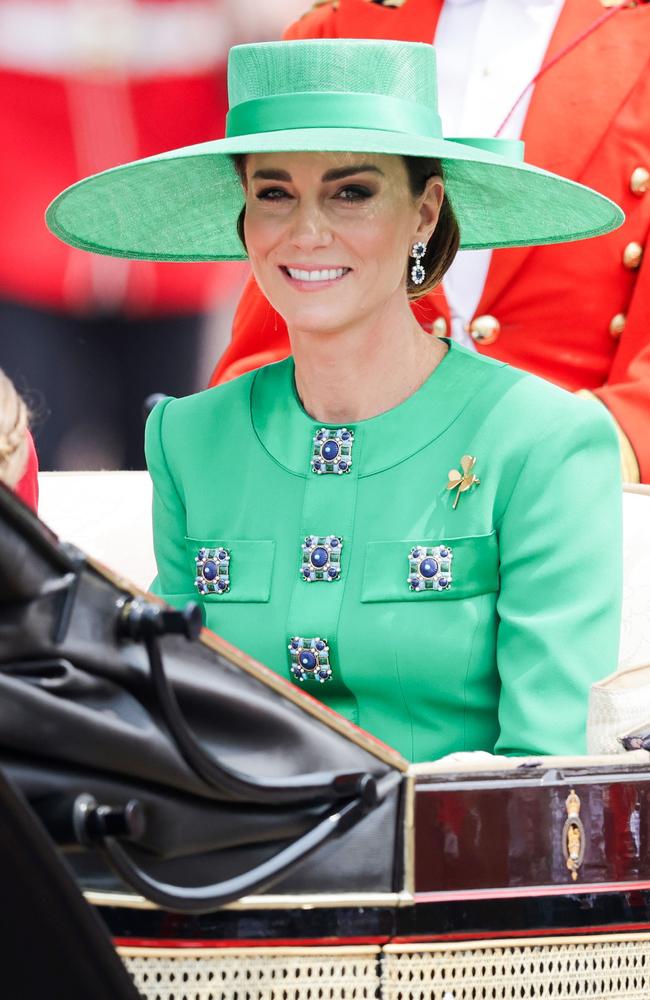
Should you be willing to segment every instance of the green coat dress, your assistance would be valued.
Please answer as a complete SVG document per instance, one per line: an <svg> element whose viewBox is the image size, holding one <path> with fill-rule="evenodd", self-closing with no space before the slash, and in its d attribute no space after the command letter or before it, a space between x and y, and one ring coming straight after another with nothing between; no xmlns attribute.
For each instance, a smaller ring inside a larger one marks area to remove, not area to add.
<svg viewBox="0 0 650 1000"><path fill-rule="evenodd" d="M345 428L324 428L304 411L296 392L291 358L188 398L164 400L152 411L146 430L146 454L154 486L154 536L158 573L152 589L175 605L200 599L206 626L415 761L432 759L452 751L480 749L505 754L584 753L588 686L616 668L621 600L621 490L617 436L606 410L598 403L576 397L537 378L450 343L447 355L417 392L393 409ZM473 471L480 481L461 493L447 488L450 469L459 470L463 454L477 458Z"/></svg>

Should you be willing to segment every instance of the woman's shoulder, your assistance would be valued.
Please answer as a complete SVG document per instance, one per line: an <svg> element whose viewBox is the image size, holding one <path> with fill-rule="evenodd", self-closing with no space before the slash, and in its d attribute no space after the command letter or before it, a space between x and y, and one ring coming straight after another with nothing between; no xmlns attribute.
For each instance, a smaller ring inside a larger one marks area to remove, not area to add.
<svg viewBox="0 0 650 1000"><path fill-rule="evenodd" d="M583 433L590 430L597 436L603 435L616 438L615 424L606 407L596 397L588 398L578 395L535 375L496 359L490 358L458 345L453 346L458 363L467 372L467 382L478 381L483 388L484 405L489 406L490 420L498 428L508 427L510 438L524 437L529 440L546 437L549 433L568 432Z"/></svg>
<svg viewBox="0 0 650 1000"><path fill-rule="evenodd" d="M250 421L250 404L252 388L257 378L274 379L278 369L285 369L290 359L285 360L247 372L227 382L184 397L168 397L162 400L154 407L147 421L147 437L164 436L166 443L180 435L186 442L188 434L200 432L200 428L210 428L213 435L220 427L227 427L229 433L236 433L240 429L239 425Z"/></svg>

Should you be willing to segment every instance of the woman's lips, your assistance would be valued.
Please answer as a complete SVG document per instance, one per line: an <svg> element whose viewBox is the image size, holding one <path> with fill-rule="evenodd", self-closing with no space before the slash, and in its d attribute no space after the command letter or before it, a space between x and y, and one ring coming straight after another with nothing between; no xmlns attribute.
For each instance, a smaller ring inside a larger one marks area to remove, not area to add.
<svg viewBox="0 0 650 1000"><path fill-rule="evenodd" d="M351 268L343 267L322 268L316 269L298 268L282 265L280 269L291 284L306 290L317 290L340 281L350 272Z"/></svg>

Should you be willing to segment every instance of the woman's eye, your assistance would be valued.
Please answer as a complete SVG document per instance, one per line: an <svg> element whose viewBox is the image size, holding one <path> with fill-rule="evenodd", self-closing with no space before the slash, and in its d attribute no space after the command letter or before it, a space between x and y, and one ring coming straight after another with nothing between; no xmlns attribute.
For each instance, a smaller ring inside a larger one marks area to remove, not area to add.
<svg viewBox="0 0 650 1000"><path fill-rule="evenodd" d="M288 193L285 189L275 188L267 188L269 189L264 189L258 192L256 196L259 200L266 200L270 201L281 200L286 197L290 197Z"/></svg>
<svg viewBox="0 0 650 1000"><path fill-rule="evenodd" d="M343 201L353 202L365 200L373 196L373 192L369 189L360 185L348 185L338 191L336 197Z"/></svg>

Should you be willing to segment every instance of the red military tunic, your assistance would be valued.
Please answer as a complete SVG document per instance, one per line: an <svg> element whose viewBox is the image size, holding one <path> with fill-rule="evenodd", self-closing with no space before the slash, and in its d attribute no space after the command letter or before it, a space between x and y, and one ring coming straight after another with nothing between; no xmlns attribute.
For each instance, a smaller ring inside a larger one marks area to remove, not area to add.
<svg viewBox="0 0 650 1000"><path fill-rule="evenodd" d="M536 84L523 131L528 161L597 189L621 205L628 217L622 229L601 238L555 246L494 251L485 287L470 327L479 351L527 370L572 390L591 390L609 408L621 431L625 477L650 482L650 254L643 255L650 238L650 3L622 10L587 37L552 67ZM287 38L328 37L373 37L428 42L433 39L443 0L407 0L393 7L363 0L340 0L339 4L324 3L288 29ZM285 356L290 351L285 327L251 279L238 310L231 343L213 374L212 384ZM566 0L545 57L545 63L604 13L600 0ZM448 306L441 287L413 306L422 326L444 334L450 323Z"/></svg>
<svg viewBox="0 0 650 1000"><path fill-rule="evenodd" d="M210 304L221 284L233 282L231 270L206 263L184 264L121 261L84 254L59 242L44 226L44 210L57 193L83 176L129 160L221 136L227 106L225 64L230 38L226 14L217 0L123 0L76 2L69 0L44 0L38 5L17 0L0 0L0 128L3 149L0 165L0 298L48 310L78 313L102 309L140 315L200 312Z"/></svg>

